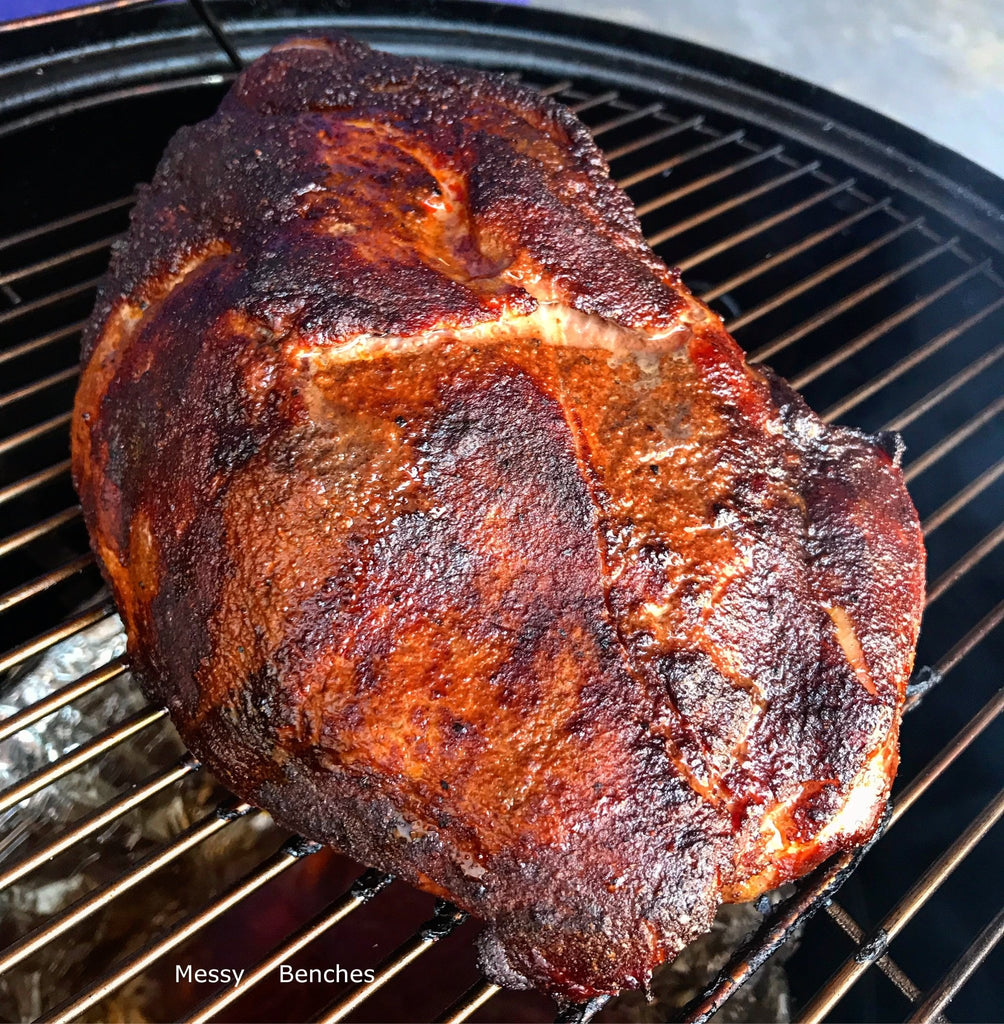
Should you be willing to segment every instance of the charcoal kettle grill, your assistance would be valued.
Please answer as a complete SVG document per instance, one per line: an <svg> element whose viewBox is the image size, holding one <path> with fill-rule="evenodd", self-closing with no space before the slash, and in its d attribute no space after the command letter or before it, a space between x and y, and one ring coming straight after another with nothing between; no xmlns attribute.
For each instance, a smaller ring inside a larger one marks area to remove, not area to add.
<svg viewBox="0 0 1004 1024"><path fill-rule="evenodd" d="M678 1008L678 1020L701 1021L722 1010L778 949L784 947L795 1020L987 1020L1004 1011L1000 941L1004 928L1000 833L1004 634L1004 183L979 167L874 113L807 84L703 47L591 20L474 3L369 4L290 0L149 3L113 0L0 28L0 707L0 944L0 1017L14 1006L45 1022L100 1019L120 993L173 985L172 1012L187 1020L397 1020L618 1020L616 1003L555 1008L539 996L511 996L478 975L472 949L478 926L455 908L274 829L263 813L213 790L196 761L180 750L163 708L144 705L130 679L110 601L89 549L69 475L68 433L81 330L111 246L125 229L136 182L146 181L174 130L211 113L241 65L292 35L345 30L384 49L499 70L565 103L587 123L637 208L650 245L719 313L753 362L765 361L787 378L827 420L903 434L906 478L921 515L929 552L927 607L902 735L902 765L884 828L868 849L839 855L759 908L754 924L720 971ZM264 995L282 964L322 962L336 952L374 973L268 1002ZM176 968L221 943L240 950L246 977L193 988ZM233 834L228 873L198 879L190 858ZM202 808L199 817L145 827L181 789ZM72 780L110 763L92 800L55 799ZM103 843L131 828L138 839L133 858L104 864ZM143 907L158 906L109 943L116 908ZM76 965L72 992L47 983L63 960ZM254 910L286 879L283 914ZM105 655L97 665L80 652L95 637ZM389 936L372 932L377 919L397 921ZM87 887L69 885L86 867Z"/></svg>

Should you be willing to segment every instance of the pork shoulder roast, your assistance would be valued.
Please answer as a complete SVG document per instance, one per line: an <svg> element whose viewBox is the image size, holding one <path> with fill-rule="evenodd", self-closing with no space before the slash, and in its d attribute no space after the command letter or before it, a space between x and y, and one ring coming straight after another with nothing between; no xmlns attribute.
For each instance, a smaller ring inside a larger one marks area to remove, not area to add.
<svg viewBox="0 0 1004 1024"><path fill-rule="evenodd" d="M267 809L280 824L450 900L484 920L482 967L494 981L576 999L646 984L653 970L709 926L720 902L748 900L872 835L898 763L897 732L923 604L924 552L918 520L889 440L822 423L782 379L747 363L721 323L645 245L636 216L583 125L561 105L498 76L391 56L342 38L290 40L242 73L214 116L175 135L114 256L86 334L73 426L73 470L94 548L127 627L129 658L149 699L166 704L186 744L236 794Z"/></svg>

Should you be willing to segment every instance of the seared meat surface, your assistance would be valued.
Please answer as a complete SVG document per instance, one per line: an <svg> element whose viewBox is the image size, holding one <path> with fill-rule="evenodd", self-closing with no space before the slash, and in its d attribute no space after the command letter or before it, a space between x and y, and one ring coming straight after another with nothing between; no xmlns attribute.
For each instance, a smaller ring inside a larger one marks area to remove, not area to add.
<svg viewBox="0 0 1004 1024"><path fill-rule="evenodd" d="M178 133L136 207L128 239L117 248L86 337L73 430L74 472L95 549L128 629L130 657L151 700L166 702L185 741L236 793L268 809L280 823L450 899L486 921L482 963L493 979L577 998L639 985L709 924L720 901L748 899L872 834L896 770L899 717L923 603L924 553L917 517L888 444L818 420L782 380L748 365L720 322L645 245L635 216L581 123L559 105L494 76L388 56L346 39L289 41L242 73L213 118Z"/></svg>

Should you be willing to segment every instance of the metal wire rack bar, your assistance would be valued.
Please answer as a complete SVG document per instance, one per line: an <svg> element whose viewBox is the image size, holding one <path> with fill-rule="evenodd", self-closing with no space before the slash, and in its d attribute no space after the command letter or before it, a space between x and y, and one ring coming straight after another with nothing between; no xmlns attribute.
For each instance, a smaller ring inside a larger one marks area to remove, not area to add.
<svg viewBox="0 0 1004 1024"><path fill-rule="evenodd" d="M985 730L1004 710L1004 687L1002 687L956 734L931 761L926 764L894 798L888 828L892 827L923 794L929 787Z"/></svg>
<svg viewBox="0 0 1004 1024"><path fill-rule="evenodd" d="M98 216L121 209L132 204L135 200L135 195L129 195L101 204L78 213L74 214L37 226L7 237L0 240L0 250L16 246L43 236L61 231L67 228Z"/></svg>
<svg viewBox="0 0 1004 1024"><path fill-rule="evenodd" d="M908 464L904 472L905 479L908 484L992 420L1004 409L1004 394L928 450L914 461ZM899 430L908 413L894 419L886 429Z"/></svg>
<svg viewBox="0 0 1004 1024"><path fill-rule="evenodd" d="M761 362L787 348L808 334L848 311L886 287L951 249L958 241L956 236L934 246L892 271L883 275L826 308L776 339L762 346L748 356L750 362Z"/></svg>
<svg viewBox="0 0 1004 1024"><path fill-rule="evenodd" d="M687 130L702 127L704 120L704 115L699 114L678 122L672 123L668 127L652 132L647 135L606 151L605 156L609 164L626 156L663 141Z"/></svg>
<svg viewBox="0 0 1004 1024"><path fill-rule="evenodd" d="M73 379L79 374L79 367L74 365L30 383L0 396L0 409L34 395L49 388Z"/></svg>
<svg viewBox="0 0 1004 1024"><path fill-rule="evenodd" d="M608 120L590 129L592 135L594 139L614 130L619 129L644 118L660 113L663 109L663 104L658 101L636 109L629 109L623 114Z"/></svg>
<svg viewBox="0 0 1004 1024"><path fill-rule="evenodd" d="M942 505L933 513L925 519L922 525L925 536L929 536L937 529L968 504L982 493L1004 474L1004 457L978 477Z"/></svg>
<svg viewBox="0 0 1004 1024"><path fill-rule="evenodd" d="M22 496L35 488L50 482L68 471L71 466L71 459L66 459L12 483L0 489L0 505Z"/></svg>
<svg viewBox="0 0 1004 1024"><path fill-rule="evenodd" d="M0 455L4 454L51 432L69 425L72 413L66 412L52 417L12 435L0 440Z"/></svg>
<svg viewBox="0 0 1004 1024"><path fill-rule="evenodd" d="M928 607L942 596L976 566L1004 540L1004 522L975 545L961 558L942 574L929 588L927 600Z"/></svg>
<svg viewBox="0 0 1004 1024"><path fill-rule="evenodd" d="M0 874L0 891L6 888L63 852L114 822L123 815L186 776L198 770L201 765L187 754L174 766L155 774L142 783L138 784L122 795L110 801L93 813L81 819L58 838L18 862Z"/></svg>
<svg viewBox="0 0 1004 1024"><path fill-rule="evenodd" d="M944 676L960 662L985 638L1004 621L1004 599L997 606L965 634L935 666L937 672Z"/></svg>
<svg viewBox="0 0 1004 1024"><path fill-rule="evenodd" d="M929 1021L938 1019L941 1011L952 999L1004 936L1004 909L1001 909L981 932L939 983L926 995L907 1020L907 1024L925 1024Z"/></svg>
<svg viewBox="0 0 1004 1024"><path fill-rule="evenodd" d="M0 614L20 603L43 592L95 563L94 556L90 552L79 556L54 570L0 596Z"/></svg>
<svg viewBox="0 0 1004 1024"><path fill-rule="evenodd" d="M347 892L306 925L249 970L239 985L235 984L223 989L200 1006L194 1014L185 1020L185 1024L204 1024L262 980L280 964L286 962L356 910L362 907L392 882L392 876L370 869L360 876Z"/></svg>
<svg viewBox="0 0 1004 1024"><path fill-rule="evenodd" d="M745 132L740 129L727 134L718 136L705 143L675 155L616 181L622 189L627 189L666 171L743 139Z"/></svg>
<svg viewBox="0 0 1004 1024"><path fill-rule="evenodd" d="M0 351L0 365L37 351L49 345L73 336L81 331L86 324L86 320L78 320L66 326L59 328L33 339L4 350Z"/></svg>
<svg viewBox="0 0 1004 1024"><path fill-rule="evenodd" d="M433 945L453 932L468 916L463 910L438 899L436 913L415 935L396 950L376 968L374 980L357 987L323 1011L318 1020L318 1024L336 1024L344 1019L357 1007L407 966L430 949Z"/></svg>
<svg viewBox="0 0 1004 1024"><path fill-rule="evenodd" d="M791 385L797 389L804 387L859 352L901 324L988 268L990 260L969 268L885 318L873 327L791 378Z"/></svg>
<svg viewBox="0 0 1004 1024"><path fill-rule="evenodd" d="M705 302L710 302L729 291L754 279L764 273L785 263L823 241L835 236L855 224L880 211L888 209L890 201L887 197L853 212L845 217L799 240L773 256L757 262L705 292L701 296Z"/></svg>
<svg viewBox="0 0 1004 1024"><path fill-rule="evenodd" d="M638 205L636 209L637 215L641 218L685 196L714 184L751 167L778 156L783 152L784 146L779 144L768 149L756 152L725 167L708 173L693 181Z"/></svg>
<svg viewBox="0 0 1004 1024"><path fill-rule="evenodd" d="M923 223L923 217L917 217L912 220L897 225L884 234L823 267L818 271L806 277L729 321L726 326L731 331L736 331L786 304L793 299L861 261ZM823 237L828 237L837 232L831 227ZM868 213L881 208L880 204L866 209ZM856 211L855 219L865 215L865 211ZM757 264L757 270L763 265Z"/></svg>
<svg viewBox="0 0 1004 1024"><path fill-rule="evenodd" d="M484 979L473 985L438 1018L435 1024L460 1024L467 1019L501 990L500 986Z"/></svg>
<svg viewBox="0 0 1004 1024"><path fill-rule="evenodd" d="M884 371L827 409L822 418L831 422L857 406L863 401L875 395L904 374L943 349L971 328L981 322L1004 305L1004 295L994 302L937 335L934 339L919 347ZM1004 354L1004 345L993 351Z"/></svg>
<svg viewBox="0 0 1004 1024"><path fill-rule="evenodd" d="M21 962L125 893L155 872L234 821L255 811L249 804L239 804L227 812L214 812L207 815L172 839L167 846L139 860L135 866L110 883L83 897L54 917L47 924L28 933L0 954L0 972L7 971Z"/></svg>
<svg viewBox="0 0 1004 1024"><path fill-rule="evenodd" d="M761 234L825 201L853 188L856 179L852 177L828 186L808 197L739 231L729 235L707 247L679 261L678 266L681 271L687 271L726 250Z"/></svg>
<svg viewBox="0 0 1004 1024"><path fill-rule="evenodd" d="M30 526L7 537L0 541L0 558L24 546L67 523L73 521L81 516L82 512L80 506L72 506L35 523Z"/></svg>
<svg viewBox="0 0 1004 1024"><path fill-rule="evenodd" d="M887 953L883 953L874 963L910 1002L914 1002L920 995L920 990ZM828 915L855 944L861 944L865 932L854 919L837 901L833 900L825 908Z"/></svg>
<svg viewBox="0 0 1004 1024"><path fill-rule="evenodd" d="M5 653L0 659L0 673L10 669L51 646L100 621L114 614L114 608L110 600L105 599L94 606L76 614L71 618Z"/></svg>
<svg viewBox="0 0 1004 1024"><path fill-rule="evenodd" d="M40 1020L38 1024L69 1024L87 1010L140 973L162 956L194 935L228 910L319 848L300 839L292 839L241 881L200 911L187 917L170 929L163 937L122 961L99 979L95 985L75 999L66 1001Z"/></svg>
<svg viewBox="0 0 1004 1024"><path fill-rule="evenodd" d="M90 741L81 745L48 766L33 773L20 782L0 792L0 814L8 810L30 796L123 742L135 734L149 727L167 715L166 708L148 708L134 714L121 723L106 730Z"/></svg>
<svg viewBox="0 0 1004 1024"><path fill-rule="evenodd" d="M692 216L678 221L645 239L651 247L655 247L701 224L771 192L818 170L819 162L815 161L792 169L744 192L727 199ZM694 190L688 186L683 186L673 192L667 194L667 202L675 201Z"/></svg>
<svg viewBox="0 0 1004 1024"><path fill-rule="evenodd" d="M86 674L74 681L56 690L47 697L32 704L21 711L0 721L0 743L23 729L28 727L59 710L75 700L120 676L127 669L123 659L114 659L105 665Z"/></svg>
<svg viewBox="0 0 1004 1024"><path fill-rule="evenodd" d="M981 812L950 847L944 852L885 917L879 926L871 932L863 950L874 951L874 957L864 957L861 951L849 957L837 972L813 999L803 1012L802 1019L806 1024L819 1024L853 984L881 954L929 898L1004 814L1004 791L1001 791Z"/></svg>
<svg viewBox="0 0 1004 1024"><path fill-rule="evenodd" d="M18 269L0 275L0 286L11 284L47 270L53 269L76 259L99 252L110 247L117 240L123 236L120 232L87 244L68 250Z"/></svg>
<svg viewBox="0 0 1004 1024"><path fill-rule="evenodd" d="M610 90L576 102L568 105L569 109L576 114L583 113L593 108L617 99L619 95L618 90Z"/></svg>
<svg viewBox="0 0 1004 1024"><path fill-rule="evenodd" d="M34 313L95 289L100 282L100 277L94 277L31 301L23 303L0 313L0 327L30 313Z"/></svg>

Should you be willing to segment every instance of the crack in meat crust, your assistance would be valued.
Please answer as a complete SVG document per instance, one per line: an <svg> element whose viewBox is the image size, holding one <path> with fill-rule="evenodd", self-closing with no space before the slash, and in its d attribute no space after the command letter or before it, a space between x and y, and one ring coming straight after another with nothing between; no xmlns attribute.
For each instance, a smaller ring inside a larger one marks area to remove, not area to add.
<svg viewBox="0 0 1004 1024"><path fill-rule="evenodd" d="M376 53L348 39L290 41L244 71L214 117L175 136L115 255L86 334L73 429L74 474L95 549L127 625L130 656L151 699L166 702L185 741L235 792L268 808L280 823L453 900L486 921L481 958L491 978L575 999L645 984L656 966L709 926L719 902L752 897L872 834L896 769L899 717L922 609L924 556L919 526L896 462L874 438L821 423L782 380L748 366L720 323L645 246L636 218L582 125L561 106L497 77Z"/></svg>

